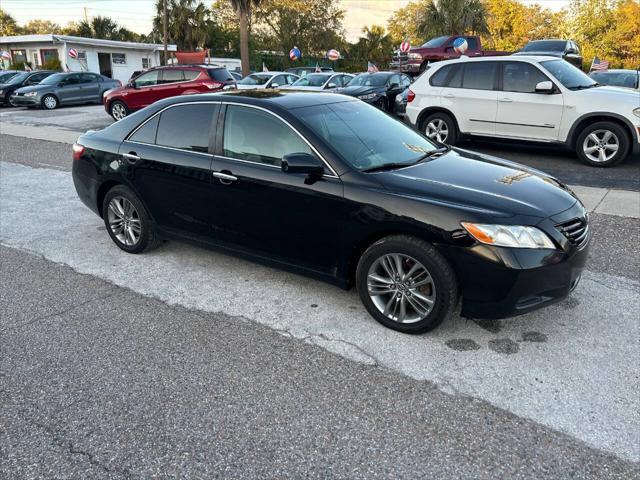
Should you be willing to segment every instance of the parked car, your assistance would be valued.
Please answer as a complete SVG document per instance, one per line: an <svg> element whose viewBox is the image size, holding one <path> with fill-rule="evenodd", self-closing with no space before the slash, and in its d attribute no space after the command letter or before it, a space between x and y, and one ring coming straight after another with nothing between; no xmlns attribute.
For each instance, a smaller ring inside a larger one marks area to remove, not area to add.
<svg viewBox="0 0 640 480"><path fill-rule="evenodd" d="M51 110L63 105L90 103L102 103L103 95L107 90L121 86L121 82L95 73L85 72L83 73L57 73L49 76L36 85L21 88L15 91L10 100L14 106L40 107Z"/></svg>
<svg viewBox="0 0 640 480"><path fill-rule="evenodd" d="M467 135L541 142L562 145L574 150L585 164L600 167L612 166L626 158L632 152L640 152L640 94L631 90L601 86L577 68L565 61L544 56L510 56L512 57L481 58L443 62L431 68L412 85L408 98L407 114L411 122L428 137L441 143L456 144L460 137Z"/></svg>
<svg viewBox="0 0 640 480"><path fill-rule="evenodd" d="M513 55L525 55L550 56L562 58L582 70L583 58L580 53L580 50L577 43L571 40L552 39L550 40L537 40L528 42L522 49Z"/></svg>
<svg viewBox="0 0 640 480"><path fill-rule="evenodd" d="M239 92L166 99L102 130L82 135L73 147L72 179L81 201L103 219L109 236L119 249L134 254L149 250L164 238L183 239L314 276L347 288L355 285L366 310L383 325L406 333L420 333L435 328L452 313L462 295L462 316L474 318L500 318L525 313L563 299L578 283L587 255L590 233L586 209L567 187L541 172L504 160L440 146L368 104L330 93L271 91Z"/></svg>
<svg viewBox="0 0 640 480"><path fill-rule="evenodd" d="M590 78L602 85L614 86L628 88L636 90L640 90L640 70L620 69L611 69L613 70L599 71L594 71L589 74Z"/></svg>
<svg viewBox="0 0 640 480"><path fill-rule="evenodd" d="M290 85L282 88L287 89L292 89L312 91L321 91L332 90L346 86L354 77L354 75L346 73L323 72L319 73L312 73L300 78Z"/></svg>
<svg viewBox="0 0 640 480"><path fill-rule="evenodd" d="M230 88L235 88L236 82L226 68L203 65L178 65L172 66L153 67L136 77L124 86L108 91L103 98L103 103L106 111L116 120L120 120L132 112L148 106L154 102L168 97L214 91L219 91Z"/></svg>
<svg viewBox="0 0 640 480"><path fill-rule="evenodd" d="M13 77L22 72L17 70L0 70L0 84L4 84L5 83Z"/></svg>
<svg viewBox="0 0 640 480"><path fill-rule="evenodd" d="M316 67L310 66L305 67L296 67L288 68L285 72L294 74L302 78L308 74L312 73L316 73ZM321 72L334 72L333 68L329 67L320 67Z"/></svg>
<svg viewBox="0 0 640 480"><path fill-rule="evenodd" d="M378 72L374 73L363 73L353 78L349 84L344 88L339 90L339 93L356 97L379 108L384 111L388 112L392 112L395 102L395 97L411 84L411 79L408 75L395 72Z"/></svg>
<svg viewBox="0 0 640 480"><path fill-rule="evenodd" d="M406 108L408 100L408 95L410 91L410 88L406 88L401 94L397 95L395 99L395 103L394 114L401 118L406 118Z"/></svg>
<svg viewBox="0 0 640 480"><path fill-rule="evenodd" d="M229 71L229 72L233 77L236 81L236 82L242 79L243 77L242 73L237 71Z"/></svg>
<svg viewBox="0 0 640 480"><path fill-rule="evenodd" d="M53 71L45 70L39 70L41 71L22 72L8 79L6 83L0 84L0 105L4 105L6 106L11 105L10 99L17 89L27 86L36 85L46 78L56 72Z"/></svg>
<svg viewBox="0 0 640 480"><path fill-rule="evenodd" d="M488 50L483 50L480 36L458 35L446 35L431 39L419 47L413 47L406 53L395 51L390 64L390 70L406 72L412 75L416 75L425 71L430 64L444 60L459 58L461 55L454 50L453 43L457 38L465 38L469 47L464 54L469 57L509 55L512 52Z"/></svg>
<svg viewBox="0 0 640 480"><path fill-rule="evenodd" d="M237 82L237 88L241 90L260 89L277 88L293 84L296 81L301 78L294 74L284 72L272 71L268 72L261 72L253 73L245 77L241 80Z"/></svg>

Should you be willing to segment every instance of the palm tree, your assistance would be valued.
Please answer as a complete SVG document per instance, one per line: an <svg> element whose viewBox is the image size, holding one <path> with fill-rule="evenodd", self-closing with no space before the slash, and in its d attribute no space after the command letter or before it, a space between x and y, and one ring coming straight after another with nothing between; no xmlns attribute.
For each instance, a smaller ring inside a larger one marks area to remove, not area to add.
<svg viewBox="0 0 640 480"><path fill-rule="evenodd" d="M233 7L239 18L240 42L240 48L242 69L243 75L248 75L250 72L249 55L248 34L248 22L253 8L257 7L262 2L259 0L230 0Z"/></svg>
<svg viewBox="0 0 640 480"><path fill-rule="evenodd" d="M447 34L452 35L470 33L476 34L483 33L487 33L486 13L486 8L482 0L431 0L427 5L421 16L418 27L423 34L428 37Z"/></svg>
<svg viewBox="0 0 640 480"><path fill-rule="evenodd" d="M169 20L167 32L169 41L176 44L180 50L194 50L198 47L204 47L206 37L210 24L210 10L199 0L166 0L167 16ZM163 0L157 0L156 5L156 15L153 20L154 30L154 38L162 38Z"/></svg>

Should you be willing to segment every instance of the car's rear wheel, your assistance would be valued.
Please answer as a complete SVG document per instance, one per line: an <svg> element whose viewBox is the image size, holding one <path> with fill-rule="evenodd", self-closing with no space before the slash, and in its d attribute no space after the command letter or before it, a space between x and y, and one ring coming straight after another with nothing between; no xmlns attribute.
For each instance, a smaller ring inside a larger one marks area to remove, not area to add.
<svg viewBox="0 0 640 480"><path fill-rule="evenodd" d="M388 110L387 104L387 100L385 97L381 97L375 102L375 106L381 110L385 112L389 111Z"/></svg>
<svg viewBox="0 0 640 480"><path fill-rule="evenodd" d="M397 235L384 238L370 246L361 257L356 270L356 284L359 295L366 309L377 321L389 328L406 333L418 334L432 330L441 324L454 310L458 295L458 288L453 270L444 257L429 243L414 237L403 235Z"/></svg>
<svg viewBox="0 0 640 480"><path fill-rule="evenodd" d="M628 154L630 146L629 137L622 127L612 122L604 121L600 121L592 124L583 129L577 137L576 146L576 152L579 158L586 164L597 167L607 167L615 165L624 159Z"/></svg>
<svg viewBox="0 0 640 480"><path fill-rule="evenodd" d="M455 122L451 116L443 112L436 112L426 117L422 123L422 130L425 136L439 143L453 145L457 142L457 131Z"/></svg>
<svg viewBox="0 0 640 480"><path fill-rule="evenodd" d="M116 100L111 103L109 110L112 117L117 121L122 119L126 117L129 113L127 106L123 102Z"/></svg>
<svg viewBox="0 0 640 480"><path fill-rule="evenodd" d="M153 248L158 244L158 240L153 222L144 206L135 194L128 188L122 185L118 185L109 190L103 199L102 214L105 225L110 236L116 245L123 250L129 253L137 254Z"/></svg>
<svg viewBox="0 0 640 480"><path fill-rule="evenodd" d="M41 103L44 109L51 110L57 108L59 103L57 98L53 95L45 95L42 99Z"/></svg>

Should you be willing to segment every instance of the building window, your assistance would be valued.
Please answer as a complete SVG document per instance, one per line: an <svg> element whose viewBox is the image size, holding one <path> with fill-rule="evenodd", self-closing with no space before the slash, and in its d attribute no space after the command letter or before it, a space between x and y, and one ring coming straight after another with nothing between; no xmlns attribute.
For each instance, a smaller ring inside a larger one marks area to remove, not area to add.
<svg viewBox="0 0 640 480"><path fill-rule="evenodd" d="M26 51L21 49L19 50L13 50L11 51L12 57L12 63L16 64L17 63L26 63L27 61Z"/></svg>
<svg viewBox="0 0 640 480"><path fill-rule="evenodd" d="M112 63L115 65L126 65L126 54L120 53L113 53L112 56Z"/></svg>
<svg viewBox="0 0 640 480"><path fill-rule="evenodd" d="M142 59L142 67L143 69L147 69L150 68L151 65L150 58L144 57Z"/></svg>
<svg viewBox="0 0 640 480"><path fill-rule="evenodd" d="M39 66L40 64L38 52L34 52L32 53L33 61L33 67Z"/></svg>
<svg viewBox="0 0 640 480"><path fill-rule="evenodd" d="M78 54L77 59L80 60L86 60L86 51L78 51Z"/></svg>

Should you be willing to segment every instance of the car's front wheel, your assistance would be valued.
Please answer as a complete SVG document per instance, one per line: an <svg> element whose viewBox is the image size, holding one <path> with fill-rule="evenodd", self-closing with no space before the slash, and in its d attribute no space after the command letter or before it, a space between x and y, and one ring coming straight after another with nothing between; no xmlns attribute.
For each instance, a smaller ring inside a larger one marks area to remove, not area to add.
<svg viewBox="0 0 640 480"><path fill-rule="evenodd" d="M576 152L579 158L586 164L597 167L607 167L615 165L624 159L628 154L630 146L629 137L622 127L613 122L605 121L593 123L586 127L579 133L576 143Z"/></svg>
<svg viewBox="0 0 640 480"><path fill-rule="evenodd" d="M44 109L51 110L57 108L59 103L57 98L53 95L45 95L42 99L41 103Z"/></svg>
<svg viewBox="0 0 640 480"><path fill-rule="evenodd" d="M377 321L389 328L403 332L415 334L427 332L439 326L454 310L458 296L458 288L453 270L444 257L430 244L420 239L404 235L397 235L383 238L369 247L361 257L356 270L356 286L360 297L366 309Z"/></svg>
<svg viewBox="0 0 640 480"><path fill-rule="evenodd" d="M425 136L442 144L454 145L457 140L457 131L455 122L451 116L443 112L436 112L426 117L422 123L422 130Z"/></svg>
<svg viewBox="0 0 640 480"><path fill-rule="evenodd" d="M126 117L129 113L127 106L122 102L118 100L111 102L109 110L112 117L117 121L122 119Z"/></svg>
<svg viewBox="0 0 640 480"><path fill-rule="evenodd" d="M153 222L143 204L130 189L122 185L117 185L107 192L104 198L102 208L102 216L107 230L111 238L118 247L129 253L137 254L153 248L158 244L158 238L156 234Z"/></svg>

